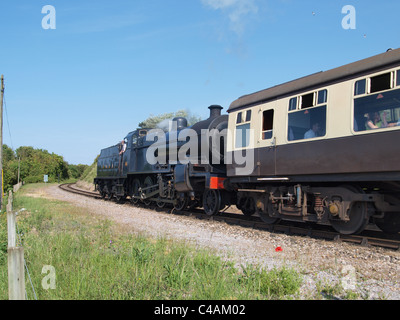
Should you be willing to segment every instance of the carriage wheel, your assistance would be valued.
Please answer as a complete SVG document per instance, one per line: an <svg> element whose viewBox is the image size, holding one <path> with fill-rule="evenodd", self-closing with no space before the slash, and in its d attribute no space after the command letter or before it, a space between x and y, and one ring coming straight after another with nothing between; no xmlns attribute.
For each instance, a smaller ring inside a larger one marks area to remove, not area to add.
<svg viewBox="0 0 400 320"><path fill-rule="evenodd" d="M240 203L240 209L245 216L251 216L255 214L256 213L255 202L253 197L244 197L246 198L241 198Z"/></svg>
<svg viewBox="0 0 400 320"><path fill-rule="evenodd" d="M219 191L219 190L212 189L208 189L204 191L203 202L203 208L206 214L209 215L214 215L218 213L221 208L221 195Z"/></svg>
<svg viewBox="0 0 400 320"><path fill-rule="evenodd" d="M274 224L280 221L282 219L271 216L272 215L278 214L277 210L275 209L270 201L268 201L267 210L267 212L263 212L259 211L259 215L262 221L268 224Z"/></svg>
<svg viewBox="0 0 400 320"><path fill-rule="evenodd" d="M349 221L337 220L331 220L331 224L336 231L342 234L348 234L346 235L355 234L362 232L368 223L369 217L367 207L367 203L363 202L354 202L351 206L349 210Z"/></svg>
<svg viewBox="0 0 400 320"><path fill-rule="evenodd" d="M279 222L280 218L278 218L270 217L268 213L263 212L259 212L260 217L262 221L268 224L274 224L278 222Z"/></svg>

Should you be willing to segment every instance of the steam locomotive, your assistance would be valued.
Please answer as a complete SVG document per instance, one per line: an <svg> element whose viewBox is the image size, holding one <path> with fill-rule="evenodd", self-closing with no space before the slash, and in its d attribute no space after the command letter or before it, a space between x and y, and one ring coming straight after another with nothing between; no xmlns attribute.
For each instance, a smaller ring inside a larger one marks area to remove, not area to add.
<svg viewBox="0 0 400 320"><path fill-rule="evenodd" d="M258 215L264 222L272 224L280 220L288 220L328 224L342 234L352 234L362 232L370 221L387 233L398 233L400 229L400 115L400 48L334 69L318 73L251 94L243 96L231 103L227 115L221 115L221 106L211 105L209 118L188 127L185 118L174 118L171 130L165 133L148 129L138 129L125 136L126 150L120 155L118 145L103 149L98 160L97 176L94 181L97 189L104 198L128 199L133 203L142 202L148 205L154 201L160 208L171 203L178 211L190 207L202 207L207 214L214 215L227 205L235 205L246 215Z"/></svg>
<svg viewBox="0 0 400 320"><path fill-rule="evenodd" d="M221 115L222 106L216 105L211 105L209 118L188 127L186 118L178 117L172 119L172 130L163 134L162 130L156 130L155 135L162 136L162 139L156 141L148 139L155 129L139 129L129 133L124 139L127 145L124 153L119 155L119 144L102 150L98 159L97 176L94 181L96 188L104 198L110 199L114 197L119 201L129 198L134 205L140 201L148 205L154 201L160 208L171 203L178 211L190 206L203 206L208 213L213 209L217 214L217 209L211 202L209 193L213 193L214 186L220 186L226 178L226 166L223 162L203 161L214 157L216 152L221 159L225 145L226 136L224 131L227 127L228 115ZM190 135L195 141L192 145L192 154L196 153L196 158L186 157L187 161L177 161L177 154L187 143L178 138ZM214 133L214 136L208 136L209 142L217 136L220 143L219 150L211 150L212 145L202 138L203 132ZM224 202L219 201L218 210L229 203L227 196L224 191ZM162 161L149 161L150 158L164 159ZM156 151L151 153L151 147ZM189 132L185 136L185 131Z"/></svg>

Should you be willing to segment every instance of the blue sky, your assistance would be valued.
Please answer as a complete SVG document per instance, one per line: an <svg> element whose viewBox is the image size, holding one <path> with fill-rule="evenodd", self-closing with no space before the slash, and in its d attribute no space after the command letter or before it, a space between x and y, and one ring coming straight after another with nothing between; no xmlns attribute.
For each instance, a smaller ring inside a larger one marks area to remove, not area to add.
<svg viewBox="0 0 400 320"><path fill-rule="evenodd" d="M20 146L32 146L62 155L67 162L74 164L91 164L101 149L116 143L148 116L185 109L198 116L207 118L209 104L221 104L226 112L231 102L240 96L260 90L316 72L329 69L383 52L390 48L400 48L400 26L397 22L400 2L392 0L305 1L293 0L127 0L106 1L16 0L2 2L0 6L0 25L2 32L0 40L0 74L4 74L7 112L4 116L4 143L16 149ZM44 5L52 5L56 11L56 29L42 29L42 20L46 15L41 12ZM343 29L342 24L344 5L352 5L356 10L356 29Z"/></svg>

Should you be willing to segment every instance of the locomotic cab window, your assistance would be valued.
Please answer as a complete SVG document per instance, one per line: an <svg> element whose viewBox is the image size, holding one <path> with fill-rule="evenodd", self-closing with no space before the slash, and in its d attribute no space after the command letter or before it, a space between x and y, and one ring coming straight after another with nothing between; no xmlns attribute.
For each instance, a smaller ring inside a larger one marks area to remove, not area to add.
<svg viewBox="0 0 400 320"><path fill-rule="evenodd" d="M400 73L398 69L397 72L390 72L369 78L356 81L354 93L355 97L354 102L354 131L359 132L400 126L400 88L389 91L395 86L400 86ZM396 81L393 80L396 75Z"/></svg>
<svg viewBox="0 0 400 320"><path fill-rule="evenodd" d="M326 107L328 93L326 89L321 91L306 94L299 97L296 97L289 100L288 132L288 140L291 141L315 138L325 136L326 132ZM298 107L297 105L297 101L299 101Z"/></svg>

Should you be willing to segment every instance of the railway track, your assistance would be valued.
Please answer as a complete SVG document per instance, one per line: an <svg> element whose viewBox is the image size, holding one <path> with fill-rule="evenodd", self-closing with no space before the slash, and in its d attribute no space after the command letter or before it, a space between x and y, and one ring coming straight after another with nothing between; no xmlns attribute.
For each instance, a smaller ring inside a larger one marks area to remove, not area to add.
<svg viewBox="0 0 400 320"><path fill-rule="evenodd" d="M93 192L80 189L75 187L75 183L69 183L65 184L62 184L58 187L65 191L90 197L98 199L102 199L101 198L98 192Z"/></svg>
<svg viewBox="0 0 400 320"><path fill-rule="evenodd" d="M400 250L400 234L393 235L389 235L370 227L365 230L360 234L356 235L343 235L336 232L328 226L320 225L313 225L288 221L282 221L276 224L266 224L256 217L250 217L238 214L222 211L219 215L209 216L200 210L186 211L179 211L169 208L160 208L153 206L157 211L165 212L170 214L183 215L201 219L224 222L228 224L267 231L273 233L283 233L289 235L294 235L303 236L331 241L340 241L352 243L364 246L376 246L394 250ZM58 185L65 191L97 199L101 199L99 192L86 191L75 187L74 183ZM144 204L140 203L135 206L144 206Z"/></svg>

